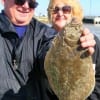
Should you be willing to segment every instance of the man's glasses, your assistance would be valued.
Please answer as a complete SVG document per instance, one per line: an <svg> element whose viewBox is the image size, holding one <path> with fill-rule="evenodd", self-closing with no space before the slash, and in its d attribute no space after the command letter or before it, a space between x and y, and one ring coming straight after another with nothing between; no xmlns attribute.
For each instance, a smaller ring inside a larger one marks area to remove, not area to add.
<svg viewBox="0 0 100 100"><path fill-rule="evenodd" d="M36 1L31 0L27 0L29 5L29 7L34 9L35 8L39 5L38 4ZM22 6L26 1L26 0L15 0L15 4L18 5Z"/></svg>
<svg viewBox="0 0 100 100"><path fill-rule="evenodd" d="M63 8L57 7L56 7L52 10L54 14L58 13L60 10L64 12L63 13L67 14L68 12L68 14L71 13L71 6L66 5L66 6L61 7Z"/></svg>

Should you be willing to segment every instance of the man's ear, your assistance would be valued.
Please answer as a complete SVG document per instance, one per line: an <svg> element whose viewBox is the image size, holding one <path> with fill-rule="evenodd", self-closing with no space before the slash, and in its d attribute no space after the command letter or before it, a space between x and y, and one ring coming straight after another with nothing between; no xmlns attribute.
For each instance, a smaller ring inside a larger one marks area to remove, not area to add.
<svg viewBox="0 0 100 100"><path fill-rule="evenodd" d="M0 0L0 4L3 6L5 1L6 0Z"/></svg>

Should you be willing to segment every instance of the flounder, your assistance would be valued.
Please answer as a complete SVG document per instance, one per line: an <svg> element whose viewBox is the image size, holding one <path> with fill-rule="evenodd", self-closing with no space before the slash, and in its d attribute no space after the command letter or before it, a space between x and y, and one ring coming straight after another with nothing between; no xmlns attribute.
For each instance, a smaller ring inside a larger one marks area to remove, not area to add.
<svg viewBox="0 0 100 100"><path fill-rule="evenodd" d="M83 26L80 22L79 24L78 21L72 20L70 23L66 24L64 28L54 39L51 47L47 53L47 54L45 58L45 64L44 62L45 67L44 67L51 87L52 89L59 99L60 100L84 100L90 95L94 88L95 84L95 72L93 68L92 59L90 55L88 53L87 49L83 49L80 45L79 39L82 34L82 30Z"/></svg>

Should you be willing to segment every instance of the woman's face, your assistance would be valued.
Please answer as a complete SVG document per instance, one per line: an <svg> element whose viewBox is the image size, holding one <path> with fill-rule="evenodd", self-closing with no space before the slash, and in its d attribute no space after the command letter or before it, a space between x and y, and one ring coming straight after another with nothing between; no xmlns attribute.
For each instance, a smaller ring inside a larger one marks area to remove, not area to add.
<svg viewBox="0 0 100 100"><path fill-rule="evenodd" d="M70 22L72 18L72 10L71 6L67 4L67 5L62 2L57 2L55 5L55 6L51 14L52 14L52 17L51 18L53 27L58 31L61 31L62 29L65 25L65 24Z"/></svg>

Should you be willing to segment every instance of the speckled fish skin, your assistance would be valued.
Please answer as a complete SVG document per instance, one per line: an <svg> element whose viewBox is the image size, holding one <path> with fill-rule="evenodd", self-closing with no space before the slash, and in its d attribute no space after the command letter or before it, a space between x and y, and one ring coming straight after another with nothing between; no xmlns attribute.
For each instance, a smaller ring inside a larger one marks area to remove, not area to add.
<svg viewBox="0 0 100 100"><path fill-rule="evenodd" d="M92 62L92 58L89 55L87 50L83 49L80 47L79 38L80 37L82 33L81 28L82 30L82 24L77 23L74 21L70 22L72 23L67 24L64 28L61 33L60 33L54 38L52 46L48 52L47 53L45 60L45 69L49 82L51 86L51 87L59 99L60 100L84 100L90 95L94 88L95 84L95 72L93 68Z"/></svg>

